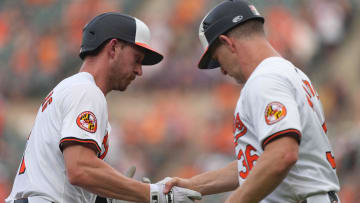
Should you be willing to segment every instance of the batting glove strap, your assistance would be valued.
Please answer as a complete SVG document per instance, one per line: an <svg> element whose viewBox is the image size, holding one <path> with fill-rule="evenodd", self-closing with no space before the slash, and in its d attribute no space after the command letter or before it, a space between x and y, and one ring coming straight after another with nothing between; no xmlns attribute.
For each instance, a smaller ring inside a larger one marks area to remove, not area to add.
<svg viewBox="0 0 360 203"><path fill-rule="evenodd" d="M196 200L200 200L202 197L200 193L199 192L184 188L174 186L167 194L164 194L163 192L165 185L165 184L158 183L156 184L150 184L150 203L193 203L195 199Z"/></svg>
<svg viewBox="0 0 360 203"><path fill-rule="evenodd" d="M150 203L164 203L165 201L164 195L162 191L163 191L164 185L160 184L150 184Z"/></svg>

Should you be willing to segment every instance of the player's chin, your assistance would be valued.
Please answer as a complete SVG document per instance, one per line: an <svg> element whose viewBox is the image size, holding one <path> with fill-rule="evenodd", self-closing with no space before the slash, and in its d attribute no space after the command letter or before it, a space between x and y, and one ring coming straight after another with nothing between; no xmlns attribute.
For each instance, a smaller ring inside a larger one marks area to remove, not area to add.
<svg viewBox="0 0 360 203"><path fill-rule="evenodd" d="M127 88L128 84L124 85L126 84L119 84L119 85L113 88L113 90L118 91L125 91Z"/></svg>
<svg viewBox="0 0 360 203"><path fill-rule="evenodd" d="M236 83L240 85L243 85L245 82L244 81L239 79L235 79Z"/></svg>
<svg viewBox="0 0 360 203"><path fill-rule="evenodd" d="M127 85L119 88L117 89L120 91L125 91L127 89Z"/></svg>
<svg viewBox="0 0 360 203"><path fill-rule="evenodd" d="M129 85L130 85L133 80L134 79L130 80L129 80L120 84L118 84L118 85L115 89L119 91L125 91Z"/></svg>
<svg viewBox="0 0 360 203"><path fill-rule="evenodd" d="M242 85L246 82L245 78L244 78L241 76L231 76L236 82L237 83L241 85Z"/></svg>

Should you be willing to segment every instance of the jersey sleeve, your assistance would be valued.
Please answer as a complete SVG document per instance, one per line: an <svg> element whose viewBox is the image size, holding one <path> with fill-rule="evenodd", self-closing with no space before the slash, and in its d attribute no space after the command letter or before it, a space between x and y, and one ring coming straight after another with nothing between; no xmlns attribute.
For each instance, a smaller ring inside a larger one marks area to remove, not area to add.
<svg viewBox="0 0 360 203"><path fill-rule="evenodd" d="M64 98L61 109L63 120L61 128L61 136L59 146L62 152L65 143L85 144L95 150L98 156L101 154L101 144L106 132L108 120L107 104L103 94L96 87L89 85L79 85L72 88L69 94Z"/></svg>
<svg viewBox="0 0 360 203"><path fill-rule="evenodd" d="M274 74L270 75L259 75L250 82L251 87L247 97L247 105L249 114L249 120L251 120L254 125L255 132L263 149L264 149L266 145L272 141L284 136L290 136L295 138L300 144L301 136L301 126L298 107L295 98L295 88L292 87L290 82L284 77Z"/></svg>

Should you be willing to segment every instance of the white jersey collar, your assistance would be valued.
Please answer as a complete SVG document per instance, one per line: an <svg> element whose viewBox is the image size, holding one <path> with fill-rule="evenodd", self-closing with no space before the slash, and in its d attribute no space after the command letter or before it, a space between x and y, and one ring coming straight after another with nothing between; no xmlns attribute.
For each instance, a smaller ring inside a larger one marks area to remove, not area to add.
<svg viewBox="0 0 360 203"><path fill-rule="evenodd" d="M261 61L250 75L250 76L247 81L248 81L252 78L256 76L258 71L264 67L267 67L264 64L270 63L274 61L284 61L285 59L281 57L277 56L272 56L274 57L269 57L264 59Z"/></svg>

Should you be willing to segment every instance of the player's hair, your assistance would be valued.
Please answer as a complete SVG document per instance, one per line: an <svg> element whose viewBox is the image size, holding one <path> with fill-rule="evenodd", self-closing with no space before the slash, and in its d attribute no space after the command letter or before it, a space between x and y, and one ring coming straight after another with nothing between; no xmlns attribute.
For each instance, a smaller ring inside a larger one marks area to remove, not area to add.
<svg viewBox="0 0 360 203"><path fill-rule="evenodd" d="M249 38L253 36L265 36L265 34L263 22L257 19L251 19L235 27L227 32L226 35L233 37L242 38Z"/></svg>
<svg viewBox="0 0 360 203"><path fill-rule="evenodd" d="M87 56L95 56L99 54L104 48L109 41L115 38L110 38L110 39L105 40L100 46L95 49L91 51L84 52L84 56L83 59L84 61ZM129 45L131 44L123 40L119 39L116 38L119 42L125 45Z"/></svg>

